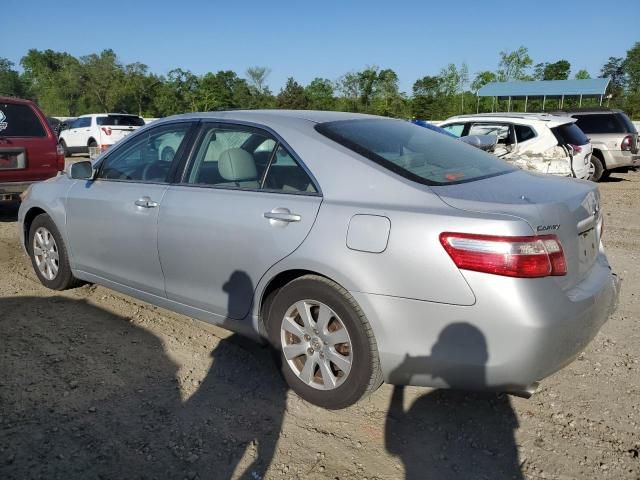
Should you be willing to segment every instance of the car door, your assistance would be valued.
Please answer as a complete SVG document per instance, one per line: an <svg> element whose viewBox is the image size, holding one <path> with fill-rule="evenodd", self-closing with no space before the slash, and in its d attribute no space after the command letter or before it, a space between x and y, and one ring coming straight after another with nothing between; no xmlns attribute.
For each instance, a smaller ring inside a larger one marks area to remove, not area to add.
<svg viewBox="0 0 640 480"><path fill-rule="evenodd" d="M219 316L220 321L243 318L249 313L255 288L259 280L270 267L295 250L309 233L317 214L322 198L315 183L300 161L287 147L266 131L247 126L215 123L203 123L199 139L181 184L171 185L167 190L160 210L158 244L168 298Z"/></svg>
<svg viewBox="0 0 640 480"><path fill-rule="evenodd" d="M87 117L83 117L75 120L65 134L64 139L66 143L68 148L73 152L77 151L81 147L87 146L80 142L81 132L84 128L87 123Z"/></svg>
<svg viewBox="0 0 640 480"><path fill-rule="evenodd" d="M193 123L187 122L176 122L146 130L118 146L100 162L96 178L92 181L77 181L71 188L67 196L67 232L73 264L75 269L139 290L164 297L164 280L158 257L157 242L157 228L158 214L170 178L173 173ZM174 158L162 158L158 148L168 136L181 138Z"/></svg>

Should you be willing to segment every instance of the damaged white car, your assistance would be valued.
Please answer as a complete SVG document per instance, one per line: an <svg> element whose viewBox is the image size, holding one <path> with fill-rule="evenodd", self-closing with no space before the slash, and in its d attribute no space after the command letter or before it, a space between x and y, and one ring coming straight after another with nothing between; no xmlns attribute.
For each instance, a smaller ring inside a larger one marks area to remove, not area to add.
<svg viewBox="0 0 640 480"><path fill-rule="evenodd" d="M592 152L590 141L582 131L575 124L575 118L547 114L517 113L492 113L488 114L466 115L451 117L439 126L456 136L481 135L493 135L498 139L493 154L523 169L549 174L587 179L593 174L590 159Z"/></svg>

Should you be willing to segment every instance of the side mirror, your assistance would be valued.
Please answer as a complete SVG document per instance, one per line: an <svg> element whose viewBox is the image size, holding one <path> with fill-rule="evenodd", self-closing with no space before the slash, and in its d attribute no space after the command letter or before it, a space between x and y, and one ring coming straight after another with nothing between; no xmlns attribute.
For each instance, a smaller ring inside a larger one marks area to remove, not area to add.
<svg viewBox="0 0 640 480"><path fill-rule="evenodd" d="M72 179L79 179L92 180L94 176L94 172L92 164L90 161L80 161L70 165L69 170L69 177Z"/></svg>

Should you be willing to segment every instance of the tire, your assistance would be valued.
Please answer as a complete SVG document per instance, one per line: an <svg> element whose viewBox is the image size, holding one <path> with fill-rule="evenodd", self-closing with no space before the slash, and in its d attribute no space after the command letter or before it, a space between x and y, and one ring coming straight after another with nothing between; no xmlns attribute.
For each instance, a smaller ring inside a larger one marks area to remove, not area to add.
<svg viewBox="0 0 640 480"><path fill-rule="evenodd" d="M60 140L59 143L61 146L63 150L65 158L66 157L70 157L71 155L64 140Z"/></svg>
<svg viewBox="0 0 640 480"><path fill-rule="evenodd" d="M362 398L376 390L382 384L382 374L374 334L364 314L351 295L343 288L327 278L315 275L305 275L292 281L280 289L267 307L265 326L271 343L279 354L283 376L289 385L303 400L328 409L341 409L354 404ZM301 309L311 315L311 321L306 328L301 313ZM328 320L322 323L321 316Z"/></svg>
<svg viewBox="0 0 640 480"><path fill-rule="evenodd" d="M47 214L41 214L34 219L29 230L28 241L28 251L35 272L42 284L51 290L63 290L79 286L82 282L73 276L70 268L66 246L55 224Z"/></svg>
<svg viewBox="0 0 640 480"><path fill-rule="evenodd" d="M605 172L606 172L603 161L598 157L593 154L592 153L590 161L593 169L593 172L589 179L594 182L599 182L602 178Z"/></svg>

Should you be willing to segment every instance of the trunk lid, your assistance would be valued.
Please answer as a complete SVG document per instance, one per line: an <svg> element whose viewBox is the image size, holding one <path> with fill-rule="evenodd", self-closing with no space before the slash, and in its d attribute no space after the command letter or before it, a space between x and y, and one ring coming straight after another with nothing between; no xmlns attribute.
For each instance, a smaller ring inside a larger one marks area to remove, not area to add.
<svg viewBox="0 0 640 480"><path fill-rule="evenodd" d="M598 253L600 240L600 196L596 184L590 182L551 176L523 171L516 171L507 174L471 182L444 186L430 187L443 201L452 207L471 212L505 214L520 218L529 224L536 235L552 234L557 236L562 244L567 264L567 276L555 277L564 290L571 288L586 277L594 264Z"/></svg>

